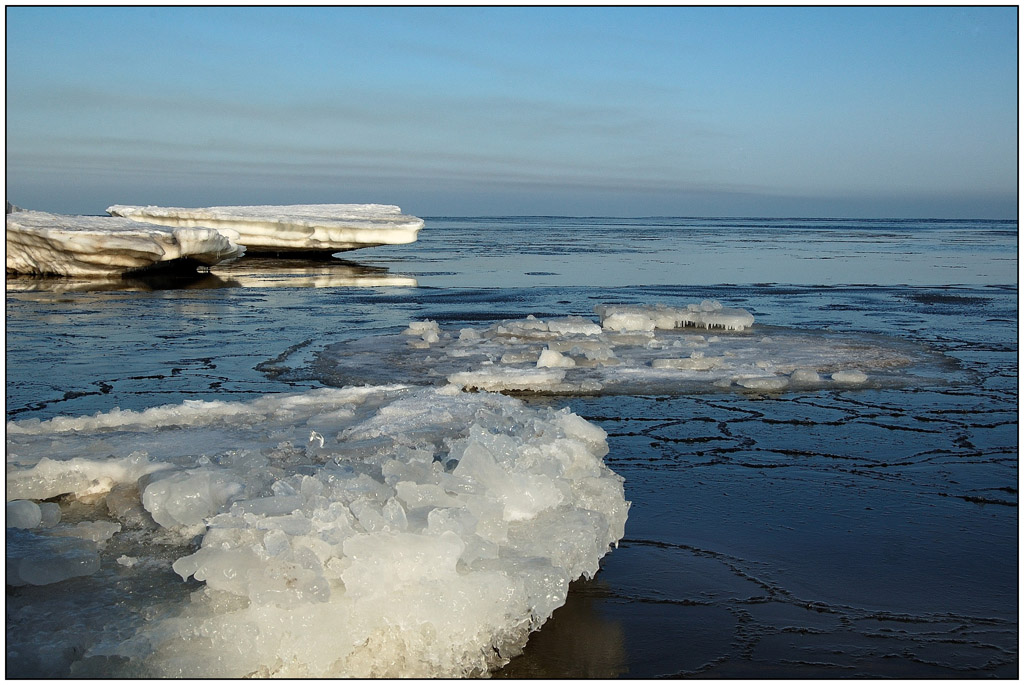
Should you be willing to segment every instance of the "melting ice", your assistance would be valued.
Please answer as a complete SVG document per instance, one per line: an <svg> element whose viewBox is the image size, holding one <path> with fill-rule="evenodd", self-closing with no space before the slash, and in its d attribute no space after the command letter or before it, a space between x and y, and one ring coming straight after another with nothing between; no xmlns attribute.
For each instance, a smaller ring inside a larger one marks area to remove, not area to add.
<svg viewBox="0 0 1024 685"><path fill-rule="evenodd" d="M601 461L607 450L604 431L566 410L532 408L513 398L491 393L464 394L456 388L385 386L320 390L241 403L192 401L149 409L7 423L7 582L24 594L8 598L7 671L85 676L239 677L244 676L451 677L481 674L504 663L566 598L569 581L596 573L599 559L622 537L627 513L622 480ZM148 588L124 594L123 587Z"/></svg>
<svg viewBox="0 0 1024 685"><path fill-rule="evenodd" d="M8 599L8 674L197 677L458 677L484 674L504 664L565 599L571 580L595 575L600 558L622 537L628 508L621 479L604 465L605 432L566 410L532 407L508 395L463 390L554 393L673 393L732 388L759 392L899 382L901 370L919 361L916 350L876 337L811 332L756 325L750 312L709 301L685 306L599 305L595 317L516 318L487 326L446 330L435 321L414 321L402 332L327 347L317 359L319 377L347 387L240 402L187 402L137 412L116 410L91 416L17 421L7 423L7 583L16 589Z"/></svg>
<svg viewBox="0 0 1024 685"><path fill-rule="evenodd" d="M191 227L172 228L137 222L121 218L59 215L33 211L15 211L6 215L6 271L15 273L89 277L101 277L131 272L183 259L207 266L235 259L244 253L245 247L213 228Z"/></svg>
<svg viewBox="0 0 1024 685"><path fill-rule="evenodd" d="M533 317L505 321L483 328L442 329L436 321L414 321L400 334L329 346L320 356L316 375L337 384L375 380L373 373L386 372L392 380L450 383L465 389L506 392L651 394L723 389L778 391L790 387L815 388L899 382L899 371L915 362L915 352L894 342L849 335L833 335L778 328L754 328L754 317L746 310L727 308L713 300L683 307L606 305L596 307L597 321L578 316L544 319Z"/></svg>
<svg viewBox="0 0 1024 685"><path fill-rule="evenodd" d="M317 205L256 206L232 206L201 208L113 205L106 210L109 214L149 223L177 227L202 226L219 230L247 248L250 253L260 252L317 251L335 252L388 244L414 243L425 221L416 217L402 214L399 207L392 205L368 204L321 204Z"/></svg>

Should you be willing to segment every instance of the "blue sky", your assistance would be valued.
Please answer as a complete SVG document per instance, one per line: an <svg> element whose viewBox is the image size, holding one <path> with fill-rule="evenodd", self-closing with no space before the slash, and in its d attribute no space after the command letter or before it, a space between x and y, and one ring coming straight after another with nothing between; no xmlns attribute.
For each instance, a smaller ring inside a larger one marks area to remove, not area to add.
<svg viewBox="0 0 1024 685"><path fill-rule="evenodd" d="M98 214L114 203L187 206L382 201L421 216L535 214L587 215L1016 217L1018 208L1017 7L393 8L7 7L7 194L19 206L56 212Z"/></svg>

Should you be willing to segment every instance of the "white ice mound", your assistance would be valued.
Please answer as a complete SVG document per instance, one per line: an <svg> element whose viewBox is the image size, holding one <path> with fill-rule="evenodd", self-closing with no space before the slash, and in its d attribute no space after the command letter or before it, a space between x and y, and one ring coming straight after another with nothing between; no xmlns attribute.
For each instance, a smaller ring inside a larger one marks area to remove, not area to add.
<svg viewBox="0 0 1024 685"><path fill-rule="evenodd" d="M207 266L239 258L244 252L244 248L218 231L210 228L171 228L112 217L70 216L31 211L19 211L6 215L6 268L8 272L83 277L107 277L188 260L196 264Z"/></svg>
<svg viewBox="0 0 1024 685"><path fill-rule="evenodd" d="M340 385L371 382L451 383L463 389L518 393L569 394L675 394L724 390L774 392L794 388L816 389L847 386L856 383L899 384L907 381L906 369L927 357L922 350L888 337L776 328L753 329L753 316L744 310L724 308L717 301L687 307L645 306L598 306L604 327L582 317L506 320L486 327L445 330L435 321L413 321L402 336L382 336L328 346L319 356L313 372L325 382Z"/></svg>
<svg viewBox="0 0 1024 685"><path fill-rule="evenodd" d="M253 253L264 252L315 251L335 252L382 245L414 243L424 223L422 219L402 214L399 207L392 205L368 204L319 204L315 205L251 206L232 206L200 208L113 205L106 210L109 214L144 222L177 227L200 226L220 230Z"/></svg>
<svg viewBox="0 0 1024 685"><path fill-rule="evenodd" d="M172 561L177 580L203 584L175 606L145 611L147 594L122 598L140 607L95 633L77 650L50 650L80 661L73 672L174 677L458 677L483 674L507 661L566 598L569 581L597 573L599 559L622 537L628 509L621 479L602 462L607 450L605 431L566 410L532 408L513 398L489 393L466 394L453 389L388 386L321 390L242 403L192 402L144 411L8 424L8 500L63 491L88 497L106 487L105 515L125 526L107 540L108 529L90 529L68 549L66 566L92 572L86 582L122 582L139 574L168 573L153 554L169 538L184 546L198 532L202 540ZM25 530L19 558L61 556L60 550L42 549L42 536ZM96 573L83 554L89 544L96 546L103 567L117 572ZM97 589L96 622L103 622L105 593ZM15 580L30 583L34 567L27 564ZM28 643L32 625L15 626ZM36 511L19 504L31 524ZM48 649L60 637L46 633Z"/></svg>

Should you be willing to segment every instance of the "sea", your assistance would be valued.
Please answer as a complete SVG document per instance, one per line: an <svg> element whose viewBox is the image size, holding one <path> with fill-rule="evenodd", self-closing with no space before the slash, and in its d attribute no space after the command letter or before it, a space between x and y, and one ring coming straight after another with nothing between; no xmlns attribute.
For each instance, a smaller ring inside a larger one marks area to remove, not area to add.
<svg viewBox="0 0 1024 685"><path fill-rule="evenodd" d="M630 509L623 540L603 558L596 577L573 582L567 600L496 677L601 678L695 677L726 678L1016 678L1019 674L1019 380L1018 223L1014 220L732 218L428 217L416 243L351 251L323 260L252 257L184 279L104 280L6 278L6 419L17 421L141 409L191 400L243 400L345 384L346 376L326 370L327 351L370 337L398 334L413 321L433 321L452 331L514 319L577 316L595 319L595 306L624 304L680 307L709 300L750 312L765 330L863 336L926 350L940 361L908 382L753 391L715 386L678 393L519 395L528 405L565 407L608 432L607 465L623 478ZM391 371L382 357L373 377L386 382Z"/></svg>

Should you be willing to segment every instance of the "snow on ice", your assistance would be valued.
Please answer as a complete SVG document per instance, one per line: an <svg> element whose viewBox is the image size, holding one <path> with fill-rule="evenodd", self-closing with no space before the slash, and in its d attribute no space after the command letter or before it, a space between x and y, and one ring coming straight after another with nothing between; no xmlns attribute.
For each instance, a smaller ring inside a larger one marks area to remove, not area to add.
<svg viewBox="0 0 1024 685"><path fill-rule="evenodd" d="M617 393L622 394L676 393L731 388L756 391L778 391L790 388L900 382L899 372L915 362L915 351L891 341L875 338L775 328L759 332L749 311L724 307L713 300L683 307L614 305L596 307L599 322L582 317L507 320L487 327L445 331L435 321L414 321L402 334L331 345L320 354L316 375L340 385L361 382L422 382L451 383L467 390L561 394ZM385 363L371 362L384 356Z"/></svg>
<svg viewBox="0 0 1024 685"><path fill-rule="evenodd" d="M58 215L41 212L20 210L6 214L6 270L13 273L89 277L104 277L132 272L185 259L207 266L239 258L245 249L215 229L190 227L174 228L137 222L122 218Z"/></svg>
<svg viewBox="0 0 1024 685"><path fill-rule="evenodd" d="M621 478L605 467L606 433L565 409L533 408L505 395L395 385L311 391L300 395L268 396L247 403L187 401L137 412L116 410L91 416L8 422L7 583L16 586L46 585L46 611L61 620L39 621L39 605L8 599L7 668L80 676L240 677L244 676L453 677L483 674L507 661L564 600L571 580L596 574L599 559L622 537L628 508ZM41 643L47 645L46 664L34 663ZM83 630L76 616L88 616L95 629ZM134 583L152 590L118 595ZM431 340L432 326L420 326L422 339Z"/></svg>
<svg viewBox="0 0 1024 685"><path fill-rule="evenodd" d="M235 206L195 208L113 205L106 210L109 214L144 222L176 227L200 226L219 230L252 253L263 252L316 251L336 252L374 246L411 243L416 241L418 232L424 225L423 219L403 214L398 206L374 204L321 204L316 205L256 206Z"/></svg>

